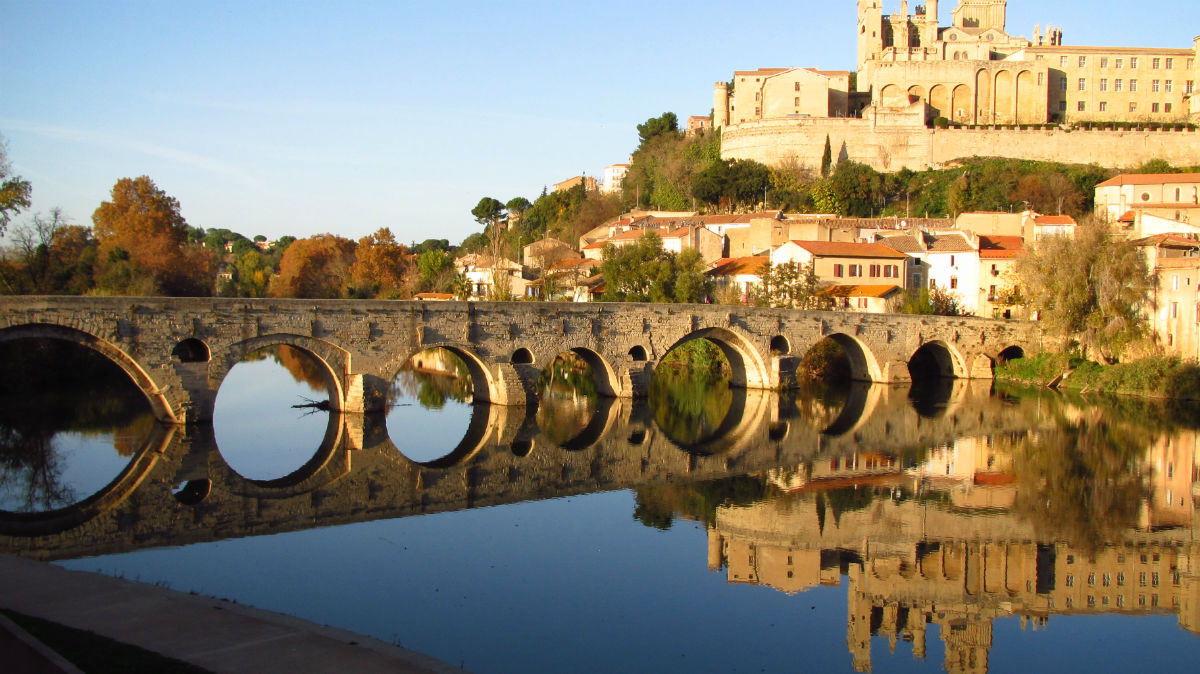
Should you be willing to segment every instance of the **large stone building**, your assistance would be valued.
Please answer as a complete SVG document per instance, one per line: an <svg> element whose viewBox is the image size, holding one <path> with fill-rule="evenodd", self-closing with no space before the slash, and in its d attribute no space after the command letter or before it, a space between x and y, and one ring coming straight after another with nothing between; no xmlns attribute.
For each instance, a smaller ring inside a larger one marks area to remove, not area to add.
<svg viewBox="0 0 1200 674"><path fill-rule="evenodd" d="M1200 74L1197 57L1200 37L1188 48L1131 48L1064 45L1061 29L1035 27L1031 40L1006 32L1007 0L959 0L950 26L940 26L937 0L930 0L910 13L908 0L901 1L898 13L885 14L881 0L859 0L857 33L858 73L800 68L773 68L735 72L733 81L715 84L713 125L723 129L723 156L775 164L791 159L815 168L829 137L839 158L861 161L881 170L921 169L973 155L1014 157L1131 166L1159 157L1178 164L1200 164L1200 141L1194 131L1159 130L1159 126L1200 120L1200 102L1191 96ZM1131 122L1149 125L1141 130L1106 129L1069 133L1069 124ZM953 124L952 128L933 128L940 117Z"/></svg>

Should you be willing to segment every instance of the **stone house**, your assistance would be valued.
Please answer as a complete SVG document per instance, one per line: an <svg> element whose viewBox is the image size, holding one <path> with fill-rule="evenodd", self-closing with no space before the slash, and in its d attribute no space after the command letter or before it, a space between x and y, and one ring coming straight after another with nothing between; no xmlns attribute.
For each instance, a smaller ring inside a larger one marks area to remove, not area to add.
<svg viewBox="0 0 1200 674"><path fill-rule="evenodd" d="M903 285L908 275L909 256L885 245L877 243L826 242L820 241L788 241L774 250L770 256L773 265L794 262L803 267L813 264L816 275L824 283L830 285L888 284Z"/></svg>

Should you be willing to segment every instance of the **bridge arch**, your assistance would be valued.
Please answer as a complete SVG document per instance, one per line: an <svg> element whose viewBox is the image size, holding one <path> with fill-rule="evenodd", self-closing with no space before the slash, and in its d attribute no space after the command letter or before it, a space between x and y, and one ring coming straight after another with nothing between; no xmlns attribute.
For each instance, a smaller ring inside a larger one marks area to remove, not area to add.
<svg viewBox="0 0 1200 674"><path fill-rule="evenodd" d="M601 354L587 347L572 347L566 351L574 354L590 367L597 394L603 397L614 398L619 396L618 376L615 370ZM553 362L553 356L547 361Z"/></svg>
<svg viewBox="0 0 1200 674"><path fill-rule="evenodd" d="M208 372L209 383L212 390L217 392L232 368L240 362L244 356L260 349L275 346L290 346L312 355L322 367L329 380L331 388L331 406L338 410L344 409L346 401L346 388L345 373L349 371L350 357L347 351L331 343L311 337L286 333L276 333L252 338L232 344L212 357Z"/></svg>
<svg viewBox="0 0 1200 674"><path fill-rule="evenodd" d="M165 391L156 383L139 363L114 344L89 333L74 328L48 323L33 323L0 329L0 342L16 341L22 339L54 339L74 343L103 355L123 370L146 396L156 418L161 421L174 424L180 422L177 413L165 395Z"/></svg>
<svg viewBox="0 0 1200 674"><path fill-rule="evenodd" d="M495 375L481 357L471 349L452 342L441 342L421 345L400 354L389 366L389 384L401 368L414 357L424 351L441 348L459 357L466 365L471 378L473 401L478 402L490 402L500 399L499 384Z"/></svg>
<svg viewBox="0 0 1200 674"><path fill-rule="evenodd" d="M949 343L939 340L934 340L921 345L910 357L908 361L910 373L913 379L918 379L920 374L929 377L951 379L969 378L969 374L964 357Z"/></svg>
<svg viewBox="0 0 1200 674"><path fill-rule="evenodd" d="M699 339L707 339L718 346L729 362L732 370L731 386L741 388L767 389L772 388L766 365L757 348L748 340L733 330L722 328L704 328L690 333L677 341L668 348L665 354L691 341Z"/></svg>
<svg viewBox="0 0 1200 674"><path fill-rule="evenodd" d="M839 345L845 353L850 365L850 377L852 381L875 382L884 381L882 370L876 358L867 345L857 338L848 334L839 332L830 334L825 337Z"/></svg>

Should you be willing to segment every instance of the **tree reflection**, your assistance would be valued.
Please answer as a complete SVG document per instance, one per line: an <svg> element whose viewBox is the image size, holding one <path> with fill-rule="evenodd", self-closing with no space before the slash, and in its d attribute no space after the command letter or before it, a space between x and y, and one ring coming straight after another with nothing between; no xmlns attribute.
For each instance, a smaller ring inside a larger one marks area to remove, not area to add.
<svg viewBox="0 0 1200 674"><path fill-rule="evenodd" d="M598 396L595 380L591 367L575 353L565 353L556 357L549 367L538 377L537 388L539 401L536 414L536 420L544 435L552 442L559 445L566 444L586 429L597 410Z"/></svg>
<svg viewBox="0 0 1200 674"><path fill-rule="evenodd" d="M5 500L13 510L24 512L53 509L75 502L76 498L72 489L62 483L62 462L55 449L53 441L54 432L43 429L28 429L24 431L5 425L0 425L0 488L10 493Z"/></svg>
<svg viewBox="0 0 1200 674"><path fill-rule="evenodd" d="M723 422L733 402L733 395L730 389L730 365L718 347L708 340L694 340L678 347L661 360L651 382L649 400L655 422L673 440L683 445L695 444L712 437Z"/></svg>
<svg viewBox="0 0 1200 674"><path fill-rule="evenodd" d="M1014 451L1017 492L1015 511L1030 520L1044 540L1065 540L1076 546L1094 549L1107 542L1119 540L1122 534L1135 526L1142 501L1148 494L1139 463L1150 443L1146 430L1101 419L1085 419L1070 421L1064 419L1053 429L1037 433L1019 441Z"/></svg>
<svg viewBox="0 0 1200 674"><path fill-rule="evenodd" d="M635 490L635 507L633 518L646 526L664 530L669 529L677 516L701 522L709 526L715 526L717 508L721 506L746 506L759 503L775 492L774 488L762 478L753 476L736 476L686 485L663 484L641 487Z"/></svg>
<svg viewBox="0 0 1200 674"><path fill-rule="evenodd" d="M389 400L392 404L401 399L416 399L424 409L443 409L448 401L468 404L472 399L472 381L468 367L462 359L446 349L430 349L416 355L408 361L392 381L389 393Z"/></svg>

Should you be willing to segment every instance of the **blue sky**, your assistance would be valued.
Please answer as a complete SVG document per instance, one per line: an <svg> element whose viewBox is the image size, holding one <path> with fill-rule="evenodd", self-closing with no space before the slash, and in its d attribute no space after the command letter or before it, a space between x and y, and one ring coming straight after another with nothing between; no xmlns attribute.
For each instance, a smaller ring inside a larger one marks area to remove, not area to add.
<svg viewBox="0 0 1200 674"><path fill-rule="evenodd" d="M85 225L118 178L145 174L178 200L190 224L274 237L331 232L356 239L386 225L404 242L444 237L456 243L479 228L468 213L481 196L535 198L545 185L626 160L636 144L636 124L670 110L681 116L710 113L712 83L729 78L734 69L799 66L853 70L855 63L855 5L852 0L783 2L625 1L577 3L518 0L485 3L460 1L232 2L0 0L0 126L14 170L34 184L34 213L60 205L74 222ZM1189 47L1200 28L1193 0L1148 0L1137 5L1066 0L1052 3L1011 0L1008 31L1029 37L1035 23L1063 26L1066 44ZM942 24L949 24L952 1L942 3ZM885 0L885 9L899 8L899 0Z"/></svg>

